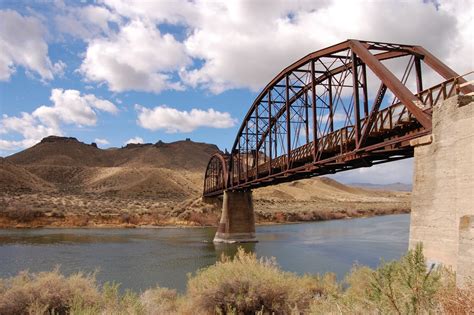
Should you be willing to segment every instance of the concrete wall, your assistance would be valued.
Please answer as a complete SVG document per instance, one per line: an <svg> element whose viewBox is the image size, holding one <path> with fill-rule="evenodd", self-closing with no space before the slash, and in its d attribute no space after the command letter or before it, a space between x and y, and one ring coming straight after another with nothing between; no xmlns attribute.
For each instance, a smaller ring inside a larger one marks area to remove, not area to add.
<svg viewBox="0 0 474 315"><path fill-rule="evenodd" d="M464 216L460 218L459 235L459 247L458 251L457 272L457 283L461 286L465 283L468 278L474 279L474 216Z"/></svg>
<svg viewBox="0 0 474 315"><path fill-rule="evenodd" d="M409 245L411 249L419 242L423 242L425 253L429 261L451 266L455 270L462 270L464 277L468 274L474 275L474 255L472 246L473 224L460 224L462 218L466 216L474 216L474 109L473 96L456 96L436 105L433 110L433 130L432 135L415 140L411 143L415 148L414 179ZM462 231L462 245L460 245L460 227Z"/></svg>

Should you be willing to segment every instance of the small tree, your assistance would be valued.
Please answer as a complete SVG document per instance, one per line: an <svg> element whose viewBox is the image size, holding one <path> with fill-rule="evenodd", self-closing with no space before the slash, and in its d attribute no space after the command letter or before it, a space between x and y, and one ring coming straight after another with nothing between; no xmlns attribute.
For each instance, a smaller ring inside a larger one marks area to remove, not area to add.
<svg viewBox="0 0 474 315"><path fill-rule="evenodd" d="M435 296L437 291L440 286L440 271L432 265L428 268L423 252L422 244L420 242L414 250L410 250L400 261L385 263L374 272L369 291L369 297L377 306L380 311L385 312L394 312L400 314L418 314L434 308L435 302Z"/></svg>

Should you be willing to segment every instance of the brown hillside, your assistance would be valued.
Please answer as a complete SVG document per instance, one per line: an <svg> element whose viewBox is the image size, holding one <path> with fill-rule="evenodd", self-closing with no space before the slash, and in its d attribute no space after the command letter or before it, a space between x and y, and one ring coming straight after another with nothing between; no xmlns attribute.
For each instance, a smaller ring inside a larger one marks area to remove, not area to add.
<svg viewBox="0 0 474 315"><path fill-rule="evenodd" d="M195 171L204 172L211 155L219 151L218 147L214 145L203 143L199 143L191 141L179 141L171 143L164 143L160 141L153 145L149 144L141 145L129 145L124 148L109 152L116 154L114 166L140 167L145 166L150 166L171 169L183 169Z"/></svg>
<svg viewBox="0 0 474 315"><path fill-rule="evenodd" d="M18 165L18 174L29 174L35 177L34 183L41 179L45 187L54 188L62 193L85 194L94 194L129 198L138 197L155 198L169 200L181 200L200 194L203 173L211 155L218 151L217 146L203 143L198 143L191 141L180 141L172 143L164 143L160 141L155 144L130 144L123 148L103 150L91 145L83 143L74 138L57 137L51 136L44 139L35 146L13 155L5 159L11 166ZM26 185L28 181L26 175L21 177L23 184L9 184L1 187L0 191L5 191ZM10 182L15 170L1 175L1 180ZM36 186L32 184L28 188L34 192Z"/></svg>
<svg viewBox="0 0 474 315"><path fill-rule="evenodd" d="M406 198L410 194L405 192L393 192L378 190L373 190L345 185L329 178L323 177L316 177L309 179L301 180L296 182L286 183L275 186L271 186L256 190L255 189L254 196L256 200L287 201L295 200L296 201L313 201L322 202L326 201L349 202L393 202L398 197L402 197Z"/></svg>
<svg viewBox="0 0 474 315"><path fill-rule="evenodd" d="M0 183L1 191L12 192L22 192L45 191L49 191L53 190L54 186L31 173L27 170L20 166L14 165L10 163L3 158L0 158Z"/></svg>

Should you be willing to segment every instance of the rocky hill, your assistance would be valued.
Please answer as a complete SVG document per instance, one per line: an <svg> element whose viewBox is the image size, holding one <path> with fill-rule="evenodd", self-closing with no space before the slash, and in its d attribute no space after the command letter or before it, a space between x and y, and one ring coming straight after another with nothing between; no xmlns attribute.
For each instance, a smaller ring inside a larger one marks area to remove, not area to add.
<svg viewBox="0 0 474 315"><path fill-rule="evenodd" d="M122 148L102 150L93 144L86 144L73 138L49 136L34 146L4 159L10 165L1 167L6 181L7 169L15 165L22 176L17 177L9 175L9 187L25 188L33 191L31 183L35 183L39 179L46 182L45 186L56 189L61 192L78 193L93 193L101 195L149 197L165 199L177 199L190 196L197 193L201 178L210 156L219 150L216 145L184 141L169 143L158 142L154 144L130 144ZM25 180L28 176L34 176L31 181ZM8 175L15 172L9 170Z"/></svg>
<svg viewBox="0 0 474 315"><path fill-rule="evenodd" d="M99 148L94 144L86 144L75 139L77 138L50 136L45 138L39 143L30 148L10 156L5 159L12 163L23 165L38 165L71 166L78 167L82 166L95 167L156 167L172 169L201 170L206 167L210 155L218 151L218 147L212 144L198 143L191 141L179 141L171 143L166 143L159 141L154 144L129 144L122 148L116 148L104 150Z"/></svg>

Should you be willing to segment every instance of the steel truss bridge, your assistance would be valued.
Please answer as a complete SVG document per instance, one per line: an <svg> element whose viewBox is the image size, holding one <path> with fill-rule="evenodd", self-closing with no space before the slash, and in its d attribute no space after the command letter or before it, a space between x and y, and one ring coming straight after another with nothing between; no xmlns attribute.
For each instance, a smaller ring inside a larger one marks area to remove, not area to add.
<svg viewBox="0 0 474 315"><path fill-rule="evenodd" d="M244 190L363 167L411 157L414 151L409 142L414 139L431 133L432 109L436 103L456 95L474 93L472 82L468 82L421 46L353 40L348 41L311 53L282 70L263 90L254 101L239 130L230 154L217 153L210 158L205 175L203 195L207 197L218 196L226 190Z"/></svg>

